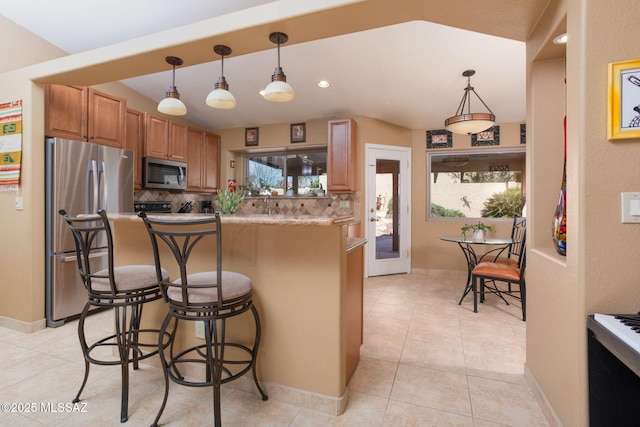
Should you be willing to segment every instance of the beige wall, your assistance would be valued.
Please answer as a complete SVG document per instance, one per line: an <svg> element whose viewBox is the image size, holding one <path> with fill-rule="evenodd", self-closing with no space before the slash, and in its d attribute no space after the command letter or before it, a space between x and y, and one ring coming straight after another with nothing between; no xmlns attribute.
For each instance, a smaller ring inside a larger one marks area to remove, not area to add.
<svg viewBox="0 0 640 427"><path fill-rule="evenodd" d="M620 191L637 191L640 173L637 166L640 150L637 140L611 142L606 139L607 103L607 63L637 58L640 11L636 1L599 2L583 0L556 1L542 19L527 45L529 59L528 122L533 123L534 140L528 160L530 167L530 183L535 203L530 205L532 239L528 257L527 369L548 400L559 421L566 426L588 425L586 316L595 312L613 313L637 311L640 304L638 285L640 251L634 243L640 236L640 228L620 222ZM552 248L549 237L550 221L549 213L557 194L558 183L552 179L548 169L562 170L557 158L561 153L561 122L565 107L558 95L563 93L561 80L564 74L564 61L537 60L541 43L558 34L555 30L563 25L565 15L569 37L566 62L567 92L567 257L560 257Z"/></svg>
<svg viewBox="0 0 640 427"><path fill-rule="evenodd" d="M427 183L426 170L426 130L412 130L412 181L411 216L412 238L412 269L417 271L429 269L466 270L466 262L457 245L439 240L440 235L459 235L461 226L468 221L463 218L444 221L427 221L426 190ZM521 147L520 140L520 123L498 123L500 127L500 147ZM479 150L483 148L471 147L471 138L466 135L453 134L453 149L440 149L432 151L444 152L454 150ZM496 235L509 235L511 226L511 220L497 220L495 221L485 221L496 227Z"/></svg>

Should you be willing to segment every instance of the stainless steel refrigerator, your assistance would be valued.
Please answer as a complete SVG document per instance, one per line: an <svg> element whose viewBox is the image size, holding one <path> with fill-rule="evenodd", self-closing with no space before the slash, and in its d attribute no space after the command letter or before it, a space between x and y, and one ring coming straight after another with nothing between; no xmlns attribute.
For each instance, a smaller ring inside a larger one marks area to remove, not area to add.
<svg viewBox="0 0 640 427"><path fill-rule="evenodd" d="M80 214L94 213L103 208L107 213L126 212L133 212L133 151L84 142L57 138L47 138L46 142L45 230L46 258L46 305L45 309L47 326L54 327L62 325L66 319L80 314L87 300L87 294L78 272L73 237L66 223L58 213L62 208L73 216ZM101 269L107 267L106 241L96 243L93 269Z"/></svg>

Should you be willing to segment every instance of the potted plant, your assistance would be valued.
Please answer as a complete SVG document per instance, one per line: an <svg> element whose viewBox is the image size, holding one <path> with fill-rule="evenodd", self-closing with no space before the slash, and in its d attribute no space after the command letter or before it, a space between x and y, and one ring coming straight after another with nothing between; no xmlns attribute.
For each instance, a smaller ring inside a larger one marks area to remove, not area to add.
<svg viewBox="0 0 640 427"><path fill-rule="evenodd" d="M240 204L244 198L244 193L239 191L230 191L229 189L226 189L218 191L218 203L220 210L222 214L230 214L235 213L238 209Z"/></svg>
<svg viewBox="0 0 640 427"><path fill-rule="evenodd" d="M487 225L480 221L475 224L466 224L461 228L462 234L466 240L466 234L470 229L473 232L472 237L472 241L477 242L484 242L485 238L486 231L496 232L495 228L489 225Z"/></svg>

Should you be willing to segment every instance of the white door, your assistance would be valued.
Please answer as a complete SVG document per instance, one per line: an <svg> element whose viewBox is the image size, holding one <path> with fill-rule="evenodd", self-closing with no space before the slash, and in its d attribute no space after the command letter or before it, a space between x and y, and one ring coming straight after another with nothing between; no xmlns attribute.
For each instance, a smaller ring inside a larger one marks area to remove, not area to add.
<svg viewBox="0 0 640 427"><path fill-rule="evenodd" d="M366 268L367 276L375 276L410 272L410 238L411 234L410 225L410 176L410 148L370 144L366 144L366 182L365 186L366 196L366 236L367 240L366 251Z"/></svg>

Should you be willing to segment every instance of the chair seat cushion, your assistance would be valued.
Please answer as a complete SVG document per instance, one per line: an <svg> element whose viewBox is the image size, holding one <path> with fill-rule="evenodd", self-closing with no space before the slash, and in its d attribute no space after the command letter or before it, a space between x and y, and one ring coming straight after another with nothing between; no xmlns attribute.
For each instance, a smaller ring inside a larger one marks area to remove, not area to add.
<svg viewBox="0 0 640 427"><path fill-rule="evenodd" d="M514 259L510 258L502 257L500 257L493 261L493 262L510 266L514 268L518 268L518 261Z"/></svg>
<svg viewBox="0 0 640 427"><path fill-rule="evenodd" d="M187 279L189 287L187 292L190 303L211 303L218 302L218 293L216 284L217 280L217 271L195 273L187 276ZM243 296L250 292L252 288L251 280L246 276L236 272L222 271L222 300L226 301ZM182 286L169 286L167 290L167 294L170 300L182 302ZM181 285L181 278L172 282L176 285ZM195 285L204 286L202 287L190 287Z"/></svg>
<svg viewBox="0 0 640 427"><path fill-rule="evenodd" d="M494 277L499 279L503 279L516 282L520 280L520 273L519 269L510 266L505 264L501 264L492 262L481 262L473 269L472 274L475 275L489 277Z"/></svg>
<svg viewBox="0 0 640 427"><path fill-rule="evenodd" d="M133 291L150 287L158 284L155 265L128 265L126 266L119 266L114 268L114 277L116 288L119 292ZM108 278L94 278L90 281L94 292L112 292ZM94 274L97 276L108 276L108 270L104 269ZM168 272L165 268L161 269L163 280L167 280L169 276Z"/></svg>

